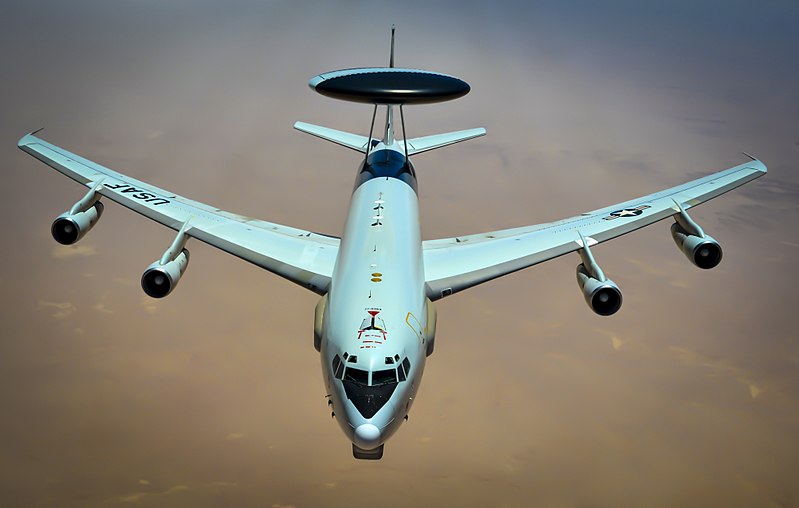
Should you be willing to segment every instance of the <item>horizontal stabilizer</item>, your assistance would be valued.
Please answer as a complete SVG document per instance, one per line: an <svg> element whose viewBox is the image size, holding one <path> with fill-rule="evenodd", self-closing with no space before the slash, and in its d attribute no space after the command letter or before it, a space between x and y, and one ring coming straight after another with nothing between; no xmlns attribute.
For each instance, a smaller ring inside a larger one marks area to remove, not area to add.
<svg viewBox="0 0 799 508"><path fill-rule="evenodd" d="M464 141L485 135L487 131L483 128L471 129L453 132L420 137L407 140L408 150L408 156L435 149L452 144Z"/></svg>
<svg viewBox="0 0 799 508"><path fill-rule="evenodd" d="M368 137L337 130L302 122L296 122L293 127L298 130L363 153L366 153L368 141Z"/></svg>

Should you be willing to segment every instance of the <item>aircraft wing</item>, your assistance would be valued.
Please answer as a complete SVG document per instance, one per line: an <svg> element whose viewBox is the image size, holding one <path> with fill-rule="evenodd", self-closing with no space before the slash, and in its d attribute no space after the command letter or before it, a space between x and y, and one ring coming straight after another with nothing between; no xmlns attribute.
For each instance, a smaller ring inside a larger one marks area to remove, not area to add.
<svg viewBox="0 0 799 508"><path fill-rule="evenodd" d="M680 213L680 206L685 210L718 196L765 174L768 168L757 159L747 163L659 192L555 222L492 232L423 242L424 265L427 295L432 301L493 279L580 249L583 236L589 246L609 240Z"/></svg>
<svg viewBox="0 0 799 508"><path fill-rule="evenodd" d="M185 233L190 236L252 263L319 294L324 294L328 291L339 246L339 239L303 230L237 215L175 194L111 170L47 142L29 133L18 141L19 148L70 178L90 188L96 187L99 194L172 229L178 231L188 222Z"/></svg>

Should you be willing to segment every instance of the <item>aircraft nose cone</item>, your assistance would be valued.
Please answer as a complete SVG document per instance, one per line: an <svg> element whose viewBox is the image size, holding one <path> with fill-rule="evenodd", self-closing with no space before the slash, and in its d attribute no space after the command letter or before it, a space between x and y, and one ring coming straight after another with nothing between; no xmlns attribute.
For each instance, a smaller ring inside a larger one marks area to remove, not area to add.
<svg viewBox="0 0 799 508"><path fill-rule="evenodd" d="M354 437L354 441L357 446L365 450L375 449L379 445L380 435L380 430L375 425L366 423L359 426L355 429Z"/></svg>

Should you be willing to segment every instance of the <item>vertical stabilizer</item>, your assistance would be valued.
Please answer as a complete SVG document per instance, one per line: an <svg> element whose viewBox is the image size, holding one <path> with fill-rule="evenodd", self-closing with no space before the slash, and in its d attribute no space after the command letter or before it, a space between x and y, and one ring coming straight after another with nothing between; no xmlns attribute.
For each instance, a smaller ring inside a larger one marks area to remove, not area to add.
<svg viewBox="0 0 799 508"><path fill-rule="evenodd" d="M392 25L391 32L390 56L390 60L389 65L390 68L394 68L394 43L395 25Z"/></svg>
<svg viewBox="0 0 799 508"><path fill-rule="evenodd" d="M391 105L387 105L385 129L383 143L388 146L392 145L394 141L393 116L393 109ZM395 30L395 25L392 24L391 30L390 53L389 67L394 69L394 52Z"/></svg>
<svg viewBox="0 0 799 508"><path fill-rule="evenodd" d="M393 110L392 105L387 105L386 116L385 130L384 134L383 143L387 146L391 146L394 142Z"/></svg>

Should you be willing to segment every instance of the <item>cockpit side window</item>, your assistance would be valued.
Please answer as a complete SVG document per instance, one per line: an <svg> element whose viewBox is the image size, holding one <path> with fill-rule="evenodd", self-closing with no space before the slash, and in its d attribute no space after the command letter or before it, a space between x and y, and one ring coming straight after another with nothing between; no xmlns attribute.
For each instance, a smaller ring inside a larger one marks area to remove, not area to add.
<svg viewBox="0 0 799 508"><path fill-rule="evenodd" d="M332 361L333 375L336 378L340 379L343 373L344 367L344 363L337 354Z"/></svg>
<svg viewBox="0 0 799 508"><path fill-rule="evenodd" d="M411 374L410 373L410 369L411 367L409 359L407 357L403 360L402 365L404 368L407 375Z"/></svg>
<svg viewBox="0 0 799 508"><path fill-rule="evenodd" d="M402 366L401 365L397 368L397 372L400 383L401 382L406 380L406 375L404 370Z"/></svg>

